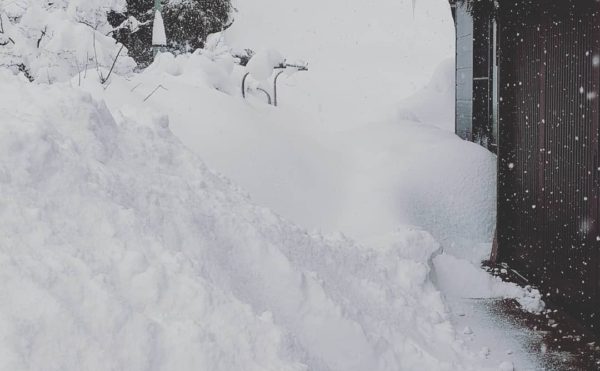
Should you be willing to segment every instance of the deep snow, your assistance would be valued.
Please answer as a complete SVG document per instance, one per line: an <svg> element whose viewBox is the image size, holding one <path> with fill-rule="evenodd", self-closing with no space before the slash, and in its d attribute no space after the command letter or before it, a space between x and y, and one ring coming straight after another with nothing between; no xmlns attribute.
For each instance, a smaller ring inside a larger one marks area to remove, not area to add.
<svg viewBox="0 0 600 371"><path fill-rule="evenodd" d="M204 49L186 57L163 54L144 72L132 75L127 60L104 86L97 81L118 46L105 40L97 45L107 62L86 72L63 59L50 83L72 77L68 82L42 87L0 71L0 221L0 298L0 340L0 370L189 369L235 370L484 370L514 362L518 368L534 367L512 339L472 306L470 299L516 297L527 310L540 310L539 294L495 280L477 266L489 253L494 221L495 157L476 145L459 140L451 133L452 111L452 26L446 1L420 2L413 16L410 2L306 2L260 0L237 3L236 24L224 35L213 35ZM272 91L268 74L281 57L308 63L310 71L283 76L279 109L268 105L256 87ZM36 11L73 31L82 1L64 1ZM247 68L234 66L229 47L261 50ZM84 55L92 34L86 28L71 46ZM251 72L249 99L241 99L240 82L245 72ZM50 63L39 56L39 74ZM61 36L50 39L62 48Z"/></svg>
<svg viewBox="0 0 600 371"><path fill-rule="evenodd" d="M1 83L15 93L0 101L0 114L6 118L0 128L0 170L2 186L0 213L1 266L0 297L9 298L0 303L0 370L208 369L215 370L327 370L470 369L470 355L456 342L441 295L429 279L429 257L439 246L425 231L405 230L403 241L376 249L360 246L345 238L329 239L310 235L264 208L253 206L233 184L211 172L170 133L167 116L152 114L140 104L124 105L114 117L104 104L81 91L64 86L35 86L3 74Z"/></svg>

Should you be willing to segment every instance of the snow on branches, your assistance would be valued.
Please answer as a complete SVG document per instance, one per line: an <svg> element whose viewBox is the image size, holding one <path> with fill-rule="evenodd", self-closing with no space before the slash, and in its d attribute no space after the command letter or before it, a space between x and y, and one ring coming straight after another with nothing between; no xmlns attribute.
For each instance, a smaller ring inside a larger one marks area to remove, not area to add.
<svg viewBox="0 0 600 371"><path fill-rule="evenodd" d="M88 68L109 69L114 65L115 72L128 73L135 67L135 62L123 51L119 54L121 47L108 35L113 30L107 21L106 13L111 10L123 10L124 2L120 0L58 0L51 2L40 0L18 0L8 1L0 0L0 68L7 68L14 73L23 73L31 80L44 83L50 83L67 80Z"/></svg>

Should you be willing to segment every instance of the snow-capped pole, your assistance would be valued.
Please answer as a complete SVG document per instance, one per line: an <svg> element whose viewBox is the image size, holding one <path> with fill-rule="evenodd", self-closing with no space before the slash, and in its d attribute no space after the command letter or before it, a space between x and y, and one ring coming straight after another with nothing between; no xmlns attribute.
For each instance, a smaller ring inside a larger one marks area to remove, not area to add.
<svg viewBox="0 0 600 371"><path fill-rule="evenodd" d="M247 85L247 79L251 76L257 81L265 82L272 76L274 71L278 71L273 79L273 99L271 99L271 94L263 88L254 88L254 90L258 90L263 92L267 96L269 105L278 106L278 94L277 84L279 79L282 74L287 73L289 76L295 72L308 71L308 64L304 62L299 62L290 64L278 52L270 50L263 51L255 54L252 50L246 49L244 54L233 55L239 59L239 64L246 67L247 71L244 75L242 79L241 89L242 97L246 99Z"/></svg>
<svg viewBox="0 0 600 371"><path fill-rule="evenodd" d="M153 25L152 42L152 46L155 58L159 52L164 50L167 45L167 41L163 18L162 15L162 4L161 0L155 0L154 10L155 14Z"/></svg>

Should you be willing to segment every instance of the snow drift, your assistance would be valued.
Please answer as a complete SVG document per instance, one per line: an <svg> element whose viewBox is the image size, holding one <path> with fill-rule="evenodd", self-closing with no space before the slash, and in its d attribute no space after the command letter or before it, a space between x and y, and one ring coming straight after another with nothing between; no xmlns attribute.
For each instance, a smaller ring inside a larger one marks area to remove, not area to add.
<svg viewBox="0 0 600 371"><path fill-rule="evenodd" d="M63 85L35 86L3 73L0 84L14 93L0 100L0 115L5 118L0 128L0 297L11 299L0 301L0 370L150 370L362 370L467 370L470 356L456 343L441 296L430 281L428 259L439 247L427 233L417 230L405 231L412 238L374 249L359 246L346 239L312 236L269 211L253 205L233 184L211 172L170 133L168 119L133 104L111 114L105 104L78 90Z"/></svg>

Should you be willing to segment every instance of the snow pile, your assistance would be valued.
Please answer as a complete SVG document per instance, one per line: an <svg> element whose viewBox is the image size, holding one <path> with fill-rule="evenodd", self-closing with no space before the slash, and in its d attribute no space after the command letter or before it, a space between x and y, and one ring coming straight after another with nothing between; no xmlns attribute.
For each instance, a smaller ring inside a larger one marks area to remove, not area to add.
<svg viewBox="0 0 600 371"><path fill-rule="evenodd" d="M249 190L253 198L306 227L332 231L340 230L352 237L364 241L392 232L401 225L414 225L429 231L443 246L480 259L492 237L495 220L495 158L484 149L456 138L453 134L434 127L453 128L453 61L454 27L448 1L434 0L420 3L414 13L409 1L328 1L308 0L300 5L274 0L256 0L252 2L237 1L236 22L226 32L226 40L235 48L254 47L275 48L289 58L300 57L310 62L310 72L280 80L278 92L282 103L278 114L262 108L260 114L245 112L246 120L265 136L275 125L277 133L273 137L236 145L227 162L218 159L213 128L231 124L222 122L223 115L215 110L203 110L203 115L213 118L200 124L174 118L173 130L191 148L221 171ZM283 183L274 189L263 184L270 181L273 162L286 162L290 166L280 168L282 173L319 173L312 184ZM281 137L293 146L291 155L269 156L270 147L261 145ZM245 176L244 168L249 157L260 159L252 164L265 176ZM180 107L162 106L169 113L187 109L187 104L171 102ZM302 141L306 143L304 153L297 153L294 148L303 146ZM293 195L294 199L277 203L285 195ZM322 163L311 161L315 152ZM409 113L399 116L398 106ZM418 92L414 92L419 85L425 86ZM417 125L418 121L432 125Z"/></svg>
<svg viewBox="0 0 600 371"><path fill-rule="evenodd" d="M371 123L358 127L332 133L310 123L310 117L289 107L275 109L261 103L252 103L220 93L236 94L239 88L237 79L244 70L237 67L233 73L231 59L221 59L214 50L227 50L226 45L221 45L190 55L174 56L163 53L147 70L128 81L117 79L105 90L83 85L106 100L113 110L118 110L126 102L143 102L169 115L174 133L212 167L243 186L255 201L306 227L330 232L339 231L370 246L379 246L382 239L388 240L406 225L413 225L428 231L442 244L444 251L474 264L469 271L478 277L480 262L489 256L495 220L495 156L479 146L460 140L453 133L407 121ZM524 290L505 290L500 282L495 282L486 297L523 297L529 294ZM165 87L151 94L157 86Z"/></svg>
<svg viewBox="0 0 600 371"><path fill-rule="evenodd" d="M222 46L198 51L192 55L180 55L175 57L168 53L161 54L154 63L141 73L126 80L116 76L105 90L84 78L81 85L100 99L105 99L111 110L118 111L126 102L137 102L169 116L172 130L181 141L199 155L208 165L236 182L249 192L255 202L273 209L279 214L309 229L321 229L327 232L339 231L334 222L339 215L344 198L340 188L347 178L346 161L335 148L326 147L315 135L309 118L295 110L273 108L249 95L245 101L241 96L241 80L246 69L233 65L230 55L222 52L228 48ZM333 228L320 228L330 224Z"/></svg>
<svg viewBox="0 0 600 371"><path fill-rule="evenodd" d="M66 0L49 2L40 0L0 0L0 46L0 67L8 68L15 73L23 72L30 78L43 83L51 83L67 80L88 68L110 68L118 54L120 47L108 34L112 29L105 18L108 10L123 10L124 0L101 1L97 0ZM119 55L115 65L115 72L122 74L131 73L136 63L128 56L125 49Z"/></svg>
<svg viewBox="0 0 600 371"><path fill-rule="evenodd" d="M432 260L434 281L450 303L468 298L516 298L526 310L535 312L544 306L538 293L496 280L478 267L489 255L494 224L495 190L495 157L481 147L461 140L451 133L429 126L407 122L372 123L359 128L330 134L312 126L304 115L288 107L277 109L227 96L211 88L198 64L194 63L174 74L170 70L177 70L159 60L146 71L129 81L116 80L106 89L97 89L98 96L108 99L109 106L116 110L125 102L134 101L140 102L159 84L168 87L168 91L159 91L145 103L169 115L173 131L209 164L241 184L249 191L253 199L306 226L331 231L339 230L377 250L395 249L411 259L423 262L441 253L442 247L430 237L431 245L415 242L416 231L429 230L442 243L445 254ZM163 55L177 66L185 66L185 58ZM195 55L210 55L210 51L201 51ZM419 225L415 229L402 224ZM222 65L217 61L211 68ZM486 343L494 349L493 343Z"/></svg>
<svg viewBox="0 0 600 371"><path fill-rule="evenodd" d="M165 52L144 72L121 84L116 82L98 93L112 108L117 109L125 102L146 100L159 111L169 115L174 132L182 141L215 168L249 191L255 201L310 229L320 229L327 232L341 231L353 238L365 241L390 233L402 225L416 225L428 231L446 247L456 244L456 250L465 249L461 256L473 255L475 260L489 257L489 247L481 243L491 241L495 219L495 157L483 148L461 140L451 133L406 121L387 121L370 123L333 132L313 121L311 116L294 107L273 108L259 101L244 101L221 93L239 96L241 77L246 70L234 66L229 54L211 48L189 55L173 56ZM221 42L219 50L229 50ZM159 85L164 88L151 94Z"/></svg>
<svg viewBox="0 0 600 371"><path fill-rule="evenodd" d="M0 83L13 93L0 100L0 114L4 119L0 131L0 297L11 299L0 301L0 369L15 370L179 370L198 369L221 370L469 370L472 357L458 346L441 297L430 280L428 260L439 247L427 233L418 230L404 231L395 243L372 248L362 247L342 237L326 238L310 235L265 209L253 206L235 186L211 172L170 133L168 118L133 100L112 114L105 104L82 92L59 84L48 86L29 85L15 77L0 74Z"/></svg>
<svg viewBox="0 0 600 371"><path fill-rule="evenodd" d="M348 175L350 179L344 181L346 189L344 207L339 213L338 228L361 240L379 236L394 230L399 225L415 225L431 233L447 250L456 244L455 253L465 246L474 246L482 242L491 241L495 220L495 157L483 148L461 140L453 134L433 127L405 121L372 123L336 134L333 141L352 166ZM482 254L479 250L474 258L479 259ZM470 249L463 254L473 255Z"/></svg>

